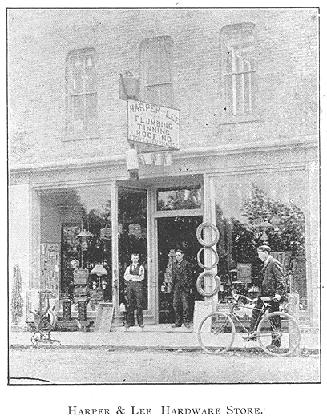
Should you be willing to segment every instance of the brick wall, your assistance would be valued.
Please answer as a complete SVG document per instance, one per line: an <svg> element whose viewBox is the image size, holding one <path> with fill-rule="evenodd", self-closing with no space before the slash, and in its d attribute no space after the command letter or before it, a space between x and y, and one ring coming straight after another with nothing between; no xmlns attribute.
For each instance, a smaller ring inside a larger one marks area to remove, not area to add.
<svg viewBox="0 0 327 420"><path fill-rule="evenodd" d="M56 162L67 158L102 157L122 153L126 148L126 103L118 98L118 74L126 69L139 73L139 44L145 38L169 34L174 42L174 83L175 105L181 112L181 146L183 150L195 147L218 147L232 142L239 143L280 141L284 143L291 139L306 141L307 136L315 135L317 130L317 9L210 9L94 10L8 10L8 44L9 132L11 148L11 164ZM252 21L256 26L257 45L256 49L258 77L257 110L255 122L236 124L221 124L222 104L221 90L219 32L224 25ZM65 74L65 60L70 50L94 46L97 57L99 131L96 138L67 140L65 132L66 97Z"/></svg>

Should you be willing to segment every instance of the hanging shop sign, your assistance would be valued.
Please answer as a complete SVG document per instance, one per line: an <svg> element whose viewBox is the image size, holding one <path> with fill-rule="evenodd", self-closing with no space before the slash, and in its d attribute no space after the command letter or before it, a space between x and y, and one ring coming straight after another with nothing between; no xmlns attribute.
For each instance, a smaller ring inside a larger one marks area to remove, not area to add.
<svg viewBox="0 0 327 420"><path fill-rule="evenodd" d="M179 110L166 107L133 100L127 100L128 137L128 141L138 144L140 151L144 151L179 150L179 137L180 115Z"/></svg>

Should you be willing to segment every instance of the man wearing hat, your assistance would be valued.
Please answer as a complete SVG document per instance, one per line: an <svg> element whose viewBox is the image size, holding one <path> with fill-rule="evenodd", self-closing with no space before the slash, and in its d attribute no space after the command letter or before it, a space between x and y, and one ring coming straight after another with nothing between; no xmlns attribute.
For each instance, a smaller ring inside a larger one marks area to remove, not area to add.
<svg viewBox="0 0 327 420"><path fill-rule="evenodd" d="M192 277L190 265L184 258L184 253L181 249L177 249L175 254L176 258L176 261L173 267L172 279L173 291L173 306L175 313L175 324L171 327L176 328L181 327L183 323L188 328L190 328L190 305L189 301L192 282Z"/></svg>
<svg viewBox="0 0 327 420"><path fill-rule="evenodd" d="M262 275L261 296L274 298L270 303L269 312L275 312L279 311L280 300L285 293L284 274L280 262L270 255L271 249L268 245L262 245L257 248L258 256L263 263ZM251 333L250 335L250 339L255 339L255 331L260 320L259 317L261 308L263 307L263 302L259 297L255 306L252 312L252 316L250 328ZM275 337L272 333L272 343L269 345L277 348L281 346L280 339ZM281 328L281 323L280 319L276 319L276 324L274 326L277 331Z"/></svg>

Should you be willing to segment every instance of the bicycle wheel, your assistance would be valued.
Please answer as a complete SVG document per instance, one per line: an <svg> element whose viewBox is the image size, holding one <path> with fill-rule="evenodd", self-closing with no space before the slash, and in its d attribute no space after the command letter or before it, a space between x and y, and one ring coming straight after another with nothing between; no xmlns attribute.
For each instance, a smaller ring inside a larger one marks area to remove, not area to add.
<svg viewBox="0 0 327 420"><path fill-rule="evenodd" d="M220 312L213 312L205 317L201 322L198 329L198 340L200 345L205 352L210 353L223 353L230 349L233 343L235 336L235 326L230 316L224 313Z"/></svg>
<svg viewBox="0 0 327 420"><path fill-rule="evenodd" d="M260 345L265 353L275 356L288 356L294 353L300 345L301 335L297 322L293 317L286 313L282 312L267 313L260 322L257 329L257 337Z"/></svg>

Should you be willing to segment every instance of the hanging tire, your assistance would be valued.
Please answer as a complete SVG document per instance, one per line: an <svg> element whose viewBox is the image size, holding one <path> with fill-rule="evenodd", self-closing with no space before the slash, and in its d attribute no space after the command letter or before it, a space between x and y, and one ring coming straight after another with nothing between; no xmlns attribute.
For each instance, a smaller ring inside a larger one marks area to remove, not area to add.
<svg viewBox="0 0 327 420"><path fill-rule="evenodd" d="M198 241L202 246L207 247L211 247L217 243L219 241L220 235L218 228L214 225L210 223L206 222L204 222L199 225L196 230L196 236ZM213 231L215 235L214 239L210 242L206 242L202 237L201 235L202 231L205 228L211 228Z"/></svg>
<svg viewBox="0 0 327 420"><path fill-rule="evenodd" d="M212 273L208 272L202 272L198 277L196 281L196 287L198 291L202 296L207 297L211 297L215 295L218 291L220 284L220 278L217 276L215 276L215 278ZM204 279L204 277L209 277L214 277L214 278L216 282L215 289L209 292L206 292L202 286L202 279Z"/></svg>
<svg viewBox="0 0 327 420"><path fill-rule="evenodd" d="M215 354L219 354L224 353L230 349L234 341L235 335L235 326L232 320L229 315L222 312L213 312L205 317L201 322L199 326L197 335L199 343L201 347L206 353Z"/></svg>
<svg viewBox="0 0 327 420"><path fill-rule="evenodd" d="M257 338L260 345L264 352L270 355L279 357L288 356L294 353L299 347L301 339L301 333L299 327L295 318L284 312L279 311L266 314L259 323L257 330ZM275 345L271 344L275 343Z"/></svg>
<svg viewBox="0 0 327 420"><path fill-rule="evenodd" d="M200 259L201 252L205 250L205 248L202 248L198 251L197 255L197 259L198 265L202 268L207 269L205 270L210 270L214 268L218 263L219 261L219 257L216 251L211 248L207 248L207 249L211 249L212 252L215 258L215 259L211 266L206 266L203 264L202 263Z"/></svg>

